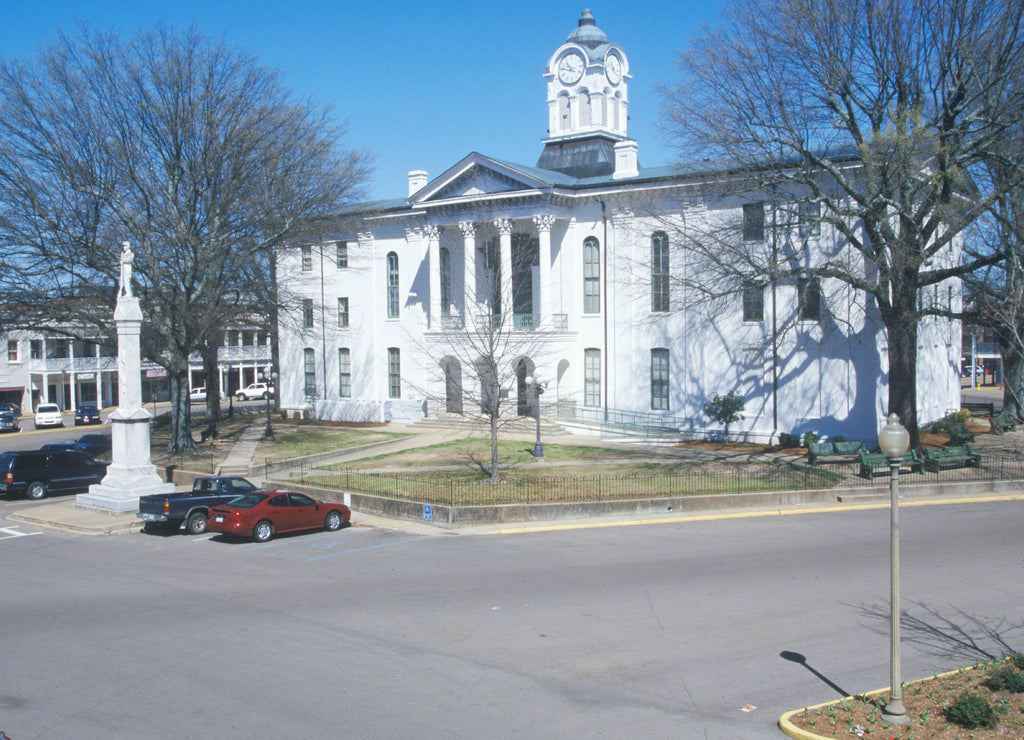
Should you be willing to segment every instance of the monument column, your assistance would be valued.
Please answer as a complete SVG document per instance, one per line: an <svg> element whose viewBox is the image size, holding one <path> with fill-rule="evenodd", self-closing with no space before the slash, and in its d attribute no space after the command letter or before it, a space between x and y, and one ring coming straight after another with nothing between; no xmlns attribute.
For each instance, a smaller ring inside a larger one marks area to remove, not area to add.
<svg viewBox="0 0 1024 740"><path fill-rule="evenodd" d="M538 255L539 273L538 277L540 297L537 303L538 319L537 323L538 327L552 324L552 317L550 311L550 297L551 245L551 229L555 221L555 217L551 215L540 215L533 218L539 234L538 245Z"/></svg>
<svg viewBox="0 0 1024 740"><path fill-rule="evenodd" d="M139 496L172 492L176 489L172 483L164 483L151 463L150 446L150 414L141 404L141 364L140 335L142 314L138 298L133 295L131 288L131 275L133 255L128 242L122 244L120 288L114 315L118 336L118 361L119 406L109 417L112 429L112 461L102 482L90 486L88 493L76 495L77 505L120 513L138 510Z"/></svg>

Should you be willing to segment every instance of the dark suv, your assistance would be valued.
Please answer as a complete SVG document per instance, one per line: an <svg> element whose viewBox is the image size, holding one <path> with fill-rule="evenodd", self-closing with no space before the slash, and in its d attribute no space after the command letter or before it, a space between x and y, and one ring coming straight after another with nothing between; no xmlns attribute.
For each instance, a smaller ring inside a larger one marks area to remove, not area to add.
<svg viewBox="0 0 1024 740"><path fill-rule="evenodd" d="M41 499L51 492L55 493L86 489L91 485L101 482L106 474L108 462L94 460L81 451L41 451L22 451L0 452L0 492L11 493L24 493L29 499Z"/></svg>

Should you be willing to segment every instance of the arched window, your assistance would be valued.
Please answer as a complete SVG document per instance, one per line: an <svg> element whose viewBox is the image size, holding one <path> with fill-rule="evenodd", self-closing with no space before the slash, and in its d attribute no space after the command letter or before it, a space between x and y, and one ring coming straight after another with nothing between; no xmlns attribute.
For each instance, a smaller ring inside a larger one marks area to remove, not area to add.
<svg viewBox="0 0 1024 740"><path fill-rule="evenodd" d="M392 347L388 349L388 394L389 398L401 398L401 378L400 349Z"/></svg>
<svg viewBox="0 0 1024 740"><path fill-rule="evenodd" d="M387 256L387 318L399 318L399 274L398 255L394 252L390 252Z"/></svg>
<svg viewBox="0 0 1024 740"><path fill-rule="evenodd" d="M581 128L591 125L591 99L589 93L582 91L578 94L577 103L579 111L579 125Z"/></svg>
<svg viewBox="0 0 1024 740"><path fill-rule="evenodd" d="M584 407L597 407L601 405L601 350L596 348L586 348L585 352L584 371Z"/></svg>
<svg viewBox="0 0 1024 740"><path fill-rule="evenodd" d="M584 241L584 313L600 313L600 249L598 240L591 236Z"/></svg>
<svg viewBox="0 0 1024 740"><path fill-rule="evenodd" d="M450 310L452 301L451 282L451 259L449 249L442 247L440 250L440 277L441 299L441 307L442 315L450 315Z"/></svg>
<svg viewBox="0 0 1024 740"><path fill-rule="evenodd" d="M651 410L669 410L669 350L663 348L651 349Z"/></svg>
<svg viewBox="0 0 1024 740"><path fill-rule="evenodd" d="M568 95L564 93L559 95L557 103L558 107L558 119L560 130L564 131L571 129L571 119L569 99Z"/></svg>
<svg viewBox="0 0 1024 740"><path fill-rule="evenodd" d="M317 394L316 369L315 351L311 348L305 348L303 352L304 358L304 395L309 398L315 398Z"/></svg>
<svg viewBox="0 0 1024 740"><path fill-rule="evenodd" d="M663 232L656 232L652 235L651 246L651 272L652 312L668 312L670 307L669 294L669 243L667 234Z"/></svg>

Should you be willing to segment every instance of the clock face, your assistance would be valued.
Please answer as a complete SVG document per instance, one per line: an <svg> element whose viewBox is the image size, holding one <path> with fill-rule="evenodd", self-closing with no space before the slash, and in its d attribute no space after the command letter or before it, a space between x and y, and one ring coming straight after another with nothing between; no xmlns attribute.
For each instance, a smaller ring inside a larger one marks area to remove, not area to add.
<svg viewBox="0 0 1024 740"><path fill-rule="evenodd" d="M622 72L621 63L617 56L613 55L609 55L605 64L605 69L607 78L612 85L618 85L622 78Z"/></svg>
<svg viewBox="0 0 1024 740"><path fill-rule="evenodd" d="M575 84L583 76L585 64L583 59L578 53L572 52L565 55L558 63L558 77L561 82L568 85Z"/></svg>

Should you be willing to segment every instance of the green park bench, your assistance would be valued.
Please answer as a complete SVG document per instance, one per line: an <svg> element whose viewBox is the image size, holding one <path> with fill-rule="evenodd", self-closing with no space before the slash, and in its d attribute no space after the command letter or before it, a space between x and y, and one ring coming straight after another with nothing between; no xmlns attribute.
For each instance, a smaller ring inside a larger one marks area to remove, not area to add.
<svg viewBox="0 0 1024 740"><path fill-rule="evenodd" d="M957 446L962 445L975 440L975 433L967 429L964 424L953 423L949 425L948 430L950 438L949 445Z"/></svg>
<svg viewBox="0 0 1024 740"><path fill-rule="evenodd" d="M962 409L970 411L972 416L978 416L983 415L991 417L994 413L994 403L990 402L962 402L961 405Z"/></svg>
<svg viewBox="0 0 1024 740"><path fill-rule="evenodd" d="M889 461L882 452L870 452L862 451L859 455L861 476L873 481L873 475L877 472L890 472L890 466ZM900 465L901 469L906 468L913 472L921 472L923 468L923 461L914 449L910 449L904 456Z"/></svg>
<svg viewBox="0 0 1024 740"><path fill-rule="evenodd" d="M1014 431L1018 422L1007 412L1003 410L998 415L991 417L991 431L996 434L1002 434L1007 431Z"/></svg>
<svg viewBox="0 0 1024 740"><path fill-rule="evenodd" d="M954 446L949 446L933 449L929 448L924 450L924 466L927 471L938 473L941 467L980 467L980 455L971 451L969 444Z"/></svg>
<svg viewBox="0 0 1024 740"><path fill-rule="evenodd" d="M865 451L864 443L859 441L827 441L823 442L814 442L808 443L808 464L813 466L817 465L820 457L831 456L840 456L857 458L860 453Z"/></svg>

